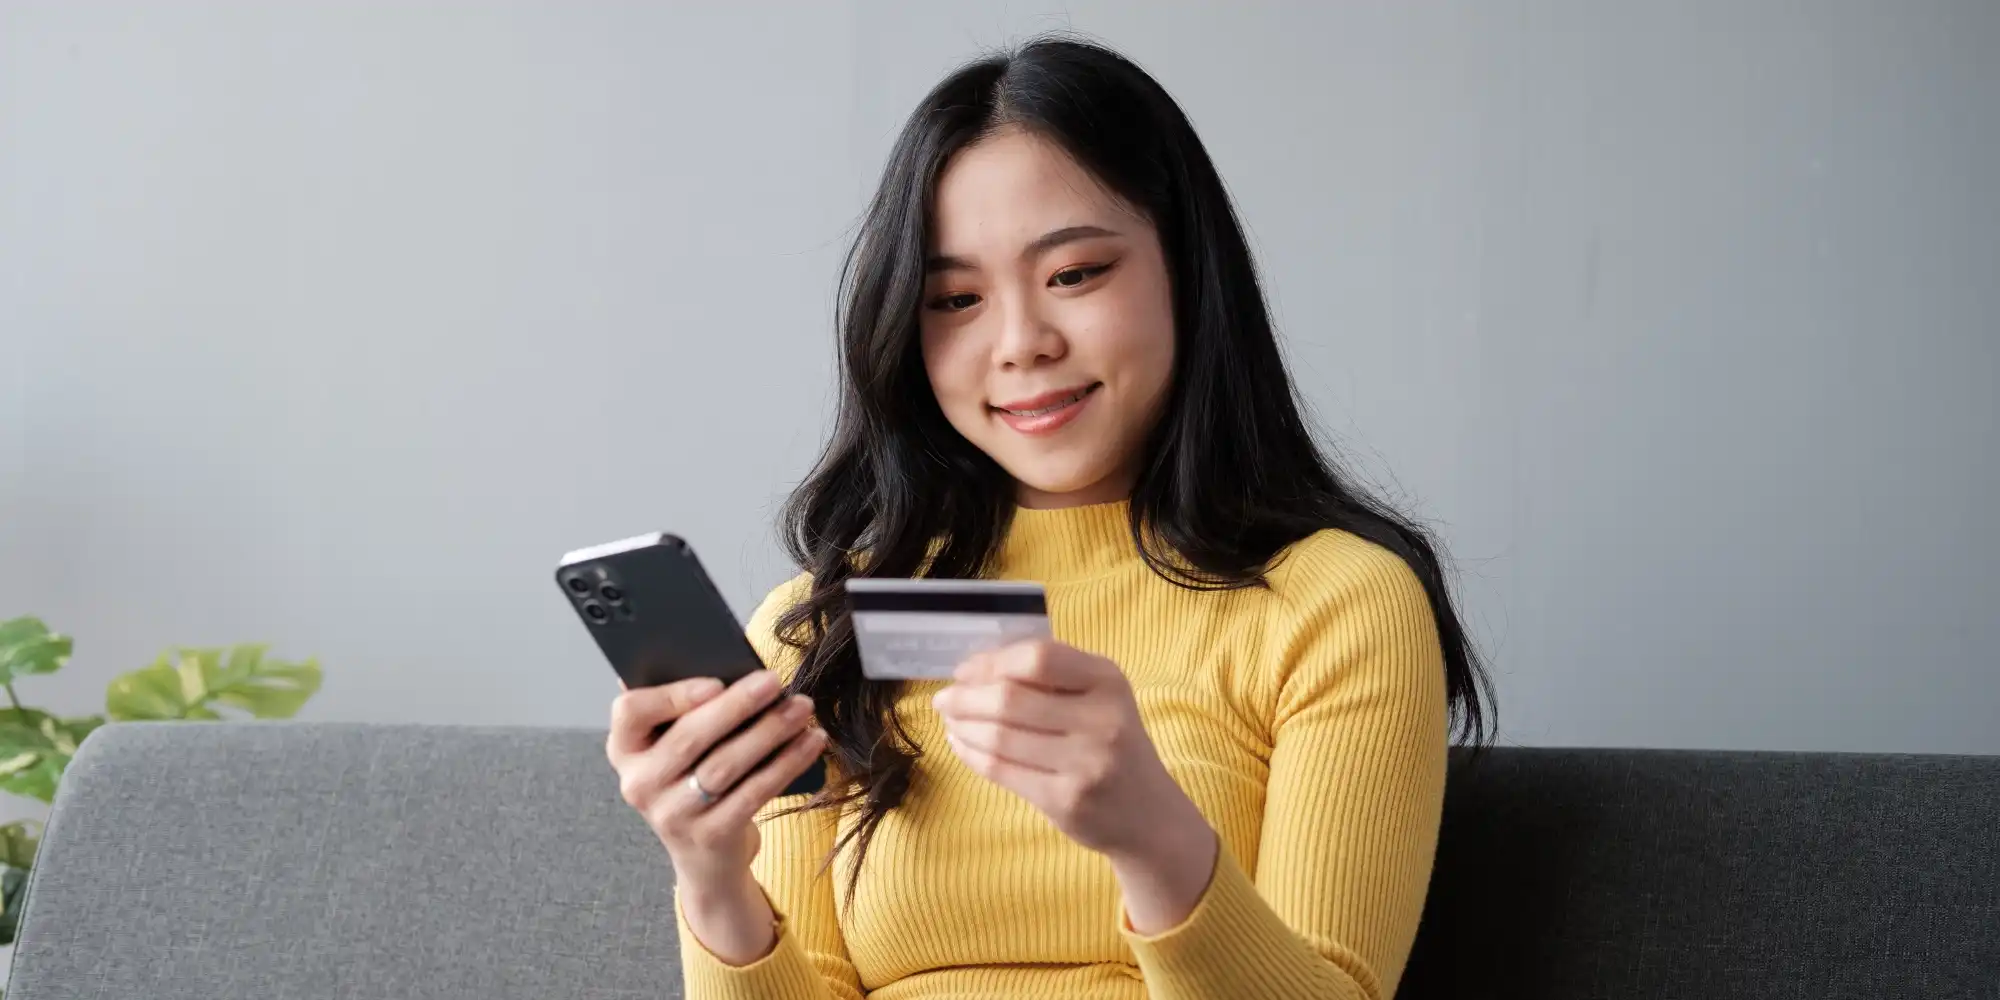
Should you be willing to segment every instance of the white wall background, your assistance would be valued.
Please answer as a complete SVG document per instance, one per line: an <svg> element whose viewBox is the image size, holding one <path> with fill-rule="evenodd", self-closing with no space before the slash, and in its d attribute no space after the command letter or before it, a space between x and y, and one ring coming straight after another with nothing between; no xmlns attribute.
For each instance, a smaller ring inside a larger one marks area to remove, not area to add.
<svg viewBox="0 0 2000 1000"><path fill-rule="evenodd" d="M1200 126L1252 229L1293 358L1325 425L1442 526L1465 567L1465 597L1499 675L1504 738L1517 743L2000 752L1996 381L2000 359L2000 6L1989 2L1557 2L1295 5L798 2L776 4L11 2L0 6L0 615L33 611L79 639L66 673L21 683L22 696L77 713L97 707L105 680L169 645L270 639L281 654L322 656L329 679L308 718L599 725L615 686L547 576L565 548L660 527L692 536L741 613L787 572L769 530L776 503L811 462L828 414L833 280L843 244L903 113L942 72L980 49L1060 26L1100 35L1154 70Z"/></svg>

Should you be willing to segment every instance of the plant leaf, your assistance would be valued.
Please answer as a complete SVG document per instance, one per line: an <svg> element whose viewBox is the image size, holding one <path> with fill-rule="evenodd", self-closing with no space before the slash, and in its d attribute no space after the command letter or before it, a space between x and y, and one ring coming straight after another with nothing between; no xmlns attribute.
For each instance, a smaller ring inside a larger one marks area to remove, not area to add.
<svg viewBox="0 0 2000 1000"><path fill-rule="evenodd" d="M51 633L40 620L30 617L20 617L0 623L0 683L12 683L18 676L54 673L66 663L73 649L73 641L67 636Z"/></svg>
<svg viewBox="0 0 2000 1000"><path fill-rule="evenodd" d="M53 737L57 749L73 756L84 740L92 732L103 725L106 720L101 716L86 716L72 718L55 723Z"/></svg>
<svg viewBox="0 0 2000 1000"><path fill-rule="evenodd" d="M53 800L56 786L72 755L56 737L59 725L47 713L34 709L0 708L0 790L49 802Z"/></svg>
<svg viewBox="0 0 2000 1000"><path fill-rule="evenodd" d="M50 634L46 624L33 616L22 616L0 622L0 649L22 642Z"/></svg>
<svg viewBox="0 0 2000 1000"><path fill-rule="evenodd" d="M9 748L23 747L33 749L44 749L52 747L43 729L43 723L53 717L38 709L5 707L0 709L0 754L4 754Z"/></svg>
<svg viewBox="0 0 2000 1000"><path fill-rule="evenodd" d="M0 790L34 799L44 803L52 803L64 768L70 759L66 756L47 755L36 766L0 780Z"/></svg>
<svg viewBox="0 0 2000 1000"><path fill-rule="evenodd" d="M118 676L107 686L106 715L116 721L173 720L184 718L187 707L180 697L180 680L170 657L164 655L150 665Z"/></svg>
<svg viewBox="0 0 2000 1000"><path fill-rule="evenodd" d="M311 692L294 689L258 686L245 686L219 694L217 700L225 704L243 709L255 718L266 719L292 718L311 696Z"/></svg>
<svg viewBox="0 0 2000 1000"><path fill-rule="evenodd" d="M258 643L244 643L230 649L227 659L215 681L215 686L221 687L236 684L250 677L260 663L268 648L268 644Z"/></svg>
<svg viewBox="0 0 2000 1000"><path fill-rule="evenodd" d="M122 675L113 681L107 693L107 714L114 720L153 719L222 719L216 708L225 706L239 709L255 718L290 718L319 688L323 677L316 659L296 663L264 658L264 645L244 644L226 649L183 649L170 652L150 666Z"/></svg>
<svg viewBox="0 0 2000 1000"><path fill-rule="evenodd" d="M0 945L11 944L17 935L27 880L38 849L42 825L33 820L23 820L0 825L0 904Z"/></svg>
<svg viewBox="0 0 2000 1000"><path fill-rule="evenodd" d="M212 665L219 657L216 650L196 649L179 650L176 671L180 687L180 697L183 704L191 706L200 704L208 698L210 689L207 681L210 674L218 672Z"/></svg>
<svg viewBox="0 0 2000 1000"><path fill-rule="evenodd" d="M8 867L0 870L0 901L5 902L0 908L0 945L13 944L17 936L25 900L25 894L28 872L24 869Z"/></svg>
<svg viewBox="0 0 2000 1000"><path fill-rule="evenodd" d="M31 820L21 820L0 825L0 865L24 869L31 869L39 842L41 823Z"/></svg>

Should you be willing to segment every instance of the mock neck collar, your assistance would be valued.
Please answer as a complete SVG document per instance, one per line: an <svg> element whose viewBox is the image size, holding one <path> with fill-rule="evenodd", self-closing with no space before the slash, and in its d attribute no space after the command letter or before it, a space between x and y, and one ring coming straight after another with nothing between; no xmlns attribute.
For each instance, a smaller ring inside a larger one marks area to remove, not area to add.
<svg viewBox="0 0 2000 1000"><path fill-rule="evenodd" d="M1017 507L993 568L997 577L1059 583L1085 579L1143 564L1131 532L1129 500L1050 509Z"/></svg>

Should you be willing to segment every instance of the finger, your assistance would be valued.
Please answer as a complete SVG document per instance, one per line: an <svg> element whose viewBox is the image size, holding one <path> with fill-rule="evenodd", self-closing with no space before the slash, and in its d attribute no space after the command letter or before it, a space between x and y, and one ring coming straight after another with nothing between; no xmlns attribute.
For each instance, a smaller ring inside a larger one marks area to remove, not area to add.
<svg viewBox="0 0 2000 1000"><path fill-rule="evenodd" d="M993 651L990 662L979 670L988 679L1004 678L1056 692L1080 693L1093 687L1097 679L1096 658L1052 640L1038 639L1010 645Z"/></svg>
<svg viewBox="0 0 2000 1000"><path fill-rule="evenodd" d="M989 683L955 683L938 692L932 703L949 722L980 720L995 721L1050 733L1065 733L1084 725L1084 708L1075 694L1058 694L1026 684L1003 679Z"/></svg>
<svg viewBox="0 0 2000 1000"><path fill-rule="evenodd" d="M720 694L686 713L657 742L651 752L670 758L676 773L683 772L741 725L779 697L782 686L776 674L768 670L759 670L739 679Z"/></svg>
<svg viewBox="0 0 2000 1000"><path fill-rule="evenodd" d="M612 755L619 756L645 751L652 743L654 730L661 724L674 721L718 695L723 689L721 682L713 678L690 678L659 686L625 690L614 700L607 744Z"/></svg>
<svg viewBox="0 0 2000 1000"><path fill-rule="evenodd" d="M692 767L704 789L714 796L721 796L754 770L761 761L786 744L806 727L811 717L812 701L803 695L790 697L769 710L749 729L717 745Z"/></svg>
<svg viewBox="0 0 2000 1000"><path fill-rule="evenodd" d="M948 734L947 739L954 753L967 768L985 779L1010 791L1040 808L1039 804L1048 800L1049 790L1062 780L1061 776L1030 768L979 749Z"/></svg>
<svg viewBox="0 0 2000 1000"><path fill-rule="evenodd" d="M738 824L751 821L758 810L776 796L820 757L828 739L823 730L813 727L795 736L775 758L743 779L726 795L705 811L703 822Z"/></svg>
<svg viewBox="0 0 2000 1000"><path fill-rule="evenodd" d="M995 656L997 650L982 650L967 657L953 672L952 680L961 683L983 683L996 679Z"/></svg>
<svg viewBox="0 0 2000 1000"><path fill-rule="evenodd" d="M947 734L959 745L1028 770L1051 774L1060 772L1064 760L1074 755L1070 741L1057 735L982 721L953 724Z"/></svg>
<svg viewBox="0 0 2000 1000"><path fill-rule="evenodd" d="M663 802L663 790L667 789L673 778L675 772L669 771L663 761L645 754L625 756L616 766L621 797L630 806L650 816Z"/></svg>
<svg viewBox="0 0 2000 1000"><path fill-rule="evenodd" d="M796 738L796 729L812 717L812 702L806 698L795 698L804 705L804 711L791 704L770 710L754 726L719 744L689 764L680 764L673 752L660 749L635 759L621 785L626 800L645 810L656 828L685 827L715 809L741 780L732 776L735 768L719 768L713 764L721 754L740 756L755 743L763 746L742 770L746 770L769 755L776 764L772 749ZM770 740L770 731L789 725L776 740Z"/></svg>

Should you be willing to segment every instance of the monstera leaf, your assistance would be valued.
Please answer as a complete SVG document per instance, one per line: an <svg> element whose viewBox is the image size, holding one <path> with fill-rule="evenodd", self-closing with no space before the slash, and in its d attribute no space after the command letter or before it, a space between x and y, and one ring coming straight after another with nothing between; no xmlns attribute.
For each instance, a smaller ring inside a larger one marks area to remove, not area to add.
<svg viewBox="0 0 2000 1000"><path fill-rule="evenodd" d="M0 685L11 684L17 677L33 674L48 674L60 669L70 656L73 644L69 637L53 633L38 619L24 616L0 623Z"/></svg>
<svg viewBox="0 0 2000 1000"><path fill-rule="evenodd" d="M219 720L226 717L217 709L230 708L259 719L291 718L321 686L321 670L316 660L293 662L265 658L266 645L248 644L228 648L177 649L164 654L151 665L117 677L107 689L106 712L115 721L160 720Z"/></svg>
<svg viewBox="0 0 2000 1000"><path fill-rule="evenodd" d="M0 708L0 790L52 803L58 780L84 738L105 721L100 717L59 718L41 710L26 708Z"/></svg>

